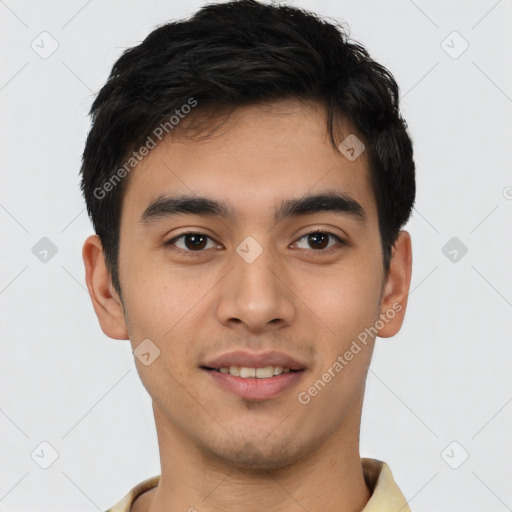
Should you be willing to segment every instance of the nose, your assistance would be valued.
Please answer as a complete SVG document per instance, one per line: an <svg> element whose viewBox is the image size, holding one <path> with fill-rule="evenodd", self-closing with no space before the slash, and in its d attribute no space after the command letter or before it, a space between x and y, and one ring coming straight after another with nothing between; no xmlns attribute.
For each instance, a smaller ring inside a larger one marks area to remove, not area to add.
<svg viewBox="0 0 512 512"><path fill-rule="evenodd" d="M216 312L219 322L228 327L242 329L255 333L279 329L292 324L296 314L296 299L290 286L284 266L280 263L277 255L269 249L265 249L256 259L244 258L242 253L233 254L232 269L220 283Z"/></svg>

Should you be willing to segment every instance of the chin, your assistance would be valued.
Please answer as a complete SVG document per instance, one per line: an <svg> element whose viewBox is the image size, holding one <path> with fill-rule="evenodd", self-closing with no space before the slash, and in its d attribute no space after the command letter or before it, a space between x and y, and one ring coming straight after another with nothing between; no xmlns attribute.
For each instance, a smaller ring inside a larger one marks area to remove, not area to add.
<svg viewBox="0 0 512 512"><path fill-rule="evenodd" d="M285 468L298 460L304 456L304 449L301 449L295 442L290 439L274 439L272 444L263 438L259 442L239 440L238 444L234 439L230 439L229 444L222 447L214 447L210 446L206 447L209 456L219 462L229 467L252 472L265 473Z"/></svg>

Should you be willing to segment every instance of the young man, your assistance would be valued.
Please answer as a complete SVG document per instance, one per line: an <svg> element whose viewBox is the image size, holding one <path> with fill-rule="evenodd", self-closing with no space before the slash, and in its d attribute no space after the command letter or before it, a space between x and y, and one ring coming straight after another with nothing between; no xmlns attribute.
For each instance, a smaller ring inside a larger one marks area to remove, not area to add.
<svg viewBox="0 0 512 512"><path fill-rule="evenodd" d="M247 0L206 6L190 19L161 26L119 59L91 108L93 122L83 156L82 187L96 234L86 240L83 249L87 286L103 332L113 339L130 339L138 372L152 400L160 451L161 473L134 487L110 512L227 511L403 511L410 510L386 463L359 457L359 433L365 381L376 337L391 337L399 331L404 317L411 274L411 243L408 233L400 229L408 219L416 195L411 141L398 108L398 88L390 72L371 59L363 47L348 40L342 29L301 10Z"/></svg>

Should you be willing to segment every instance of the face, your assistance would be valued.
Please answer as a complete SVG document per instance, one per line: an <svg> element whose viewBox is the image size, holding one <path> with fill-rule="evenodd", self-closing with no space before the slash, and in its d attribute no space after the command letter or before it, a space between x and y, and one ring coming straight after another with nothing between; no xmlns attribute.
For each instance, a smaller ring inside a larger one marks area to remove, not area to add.
<svg viewBox="0 0 512 512"><path fill-rule="evenodd" d="M325 111L320 107L284 101L263 106L253 106L236 110L220 130L206 140L173 139L154 148L130 176L122 206L119 271L123 302L122 306L108 281L101 257L92 262L92 238L89 253L84 247L89 289L103 329L110 337L130 339L134 351L145 339L153 362L147 366L136 358L138 373L152 400L158 424L208 457L231 465L267 469L285 466L349 431L357 434L365 379L373 348L375 323L394 307L393 319L378 324L381 337L391 336L400 328L410 276L410 257L405 249L393 253L390 277L384 279L377 211L365 153L352 161L331 146L325 127ZM251 368L284 365L298 370L271 377L245 379L217 370L231 364ZM165 198L206 198L225 207L200 209L197 202L181 209ZM240 350L242 359L214 360ZM331 198L322 202L304 199L322 194ZM341 140L352 132L346 124ZM276 360L264 356L277 351Z"/></svg>

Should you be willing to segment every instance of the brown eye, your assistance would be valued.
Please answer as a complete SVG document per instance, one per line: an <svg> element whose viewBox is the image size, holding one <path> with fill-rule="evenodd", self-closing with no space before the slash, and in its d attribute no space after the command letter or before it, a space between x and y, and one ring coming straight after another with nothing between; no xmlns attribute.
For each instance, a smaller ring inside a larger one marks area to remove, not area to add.
<svg viewBox="0 0 512 512"><path fill-rule="evenodd" d="M330 252L336 249L336 242L340 245L347 245L339 236L329 232L319 231L314 231L316 232L309 233L300 238L297 242L298 244L302 240L306 240L305 247L298 247L304 249L311 249L318 252ZM334 243L329 244L330 239L334 239Z"/></svg>
<svg viewBox="0 0 512 512"><path fill-rule="evenodd" d="M174 246L183 251L188 252L202 252L207 246L209 240L213 240L208 236L201 233L191 232L187 232L173 238L165 243L166 246ZM213 243L209 248L217 246Z"/></svg>
<svg viewBox="0 0 512 512"><path fill-rule="evenodd" d="M194 250L199 249L197 250L203 249L206 245L207 237L199 234L188 234L184 236L184 243L187 249Z"/></svg>
<svg viewBox="0 0 512 512"><path fill-rule="evenodd" d="M324 233L314 233L308 235L308 243L311 244L314 249L325 249L329 242L329 235Z"/></svg>

